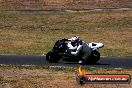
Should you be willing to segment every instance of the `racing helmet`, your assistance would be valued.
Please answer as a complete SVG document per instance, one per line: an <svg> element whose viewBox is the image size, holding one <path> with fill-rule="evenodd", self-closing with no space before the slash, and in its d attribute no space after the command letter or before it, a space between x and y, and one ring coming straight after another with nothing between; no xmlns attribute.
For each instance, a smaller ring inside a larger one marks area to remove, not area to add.
<svg viewBox="0 0 132 88"><path fill-rule="evenodd" d="M74 44L79 40L79 37L77 36L75 36L71 38L71 43Z"/></svg>

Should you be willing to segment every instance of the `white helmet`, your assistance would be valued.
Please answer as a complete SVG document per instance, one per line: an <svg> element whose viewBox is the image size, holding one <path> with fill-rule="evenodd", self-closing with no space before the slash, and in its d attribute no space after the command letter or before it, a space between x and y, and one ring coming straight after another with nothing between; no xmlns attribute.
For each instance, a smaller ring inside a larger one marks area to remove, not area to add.
<svg viewBox="0 0 132 88"><path fill-rule="evenodd" d="M79 37L77 36L72 37L70 40L72 41L70 42L75 42L79 40Z"/></svg>

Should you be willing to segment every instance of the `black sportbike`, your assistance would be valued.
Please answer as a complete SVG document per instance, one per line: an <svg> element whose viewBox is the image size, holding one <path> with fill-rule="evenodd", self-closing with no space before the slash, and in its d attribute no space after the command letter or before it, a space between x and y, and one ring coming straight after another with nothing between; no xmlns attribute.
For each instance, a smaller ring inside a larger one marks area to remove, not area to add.
<svg viewBox="0 0 132 88"><path fill-rule="evenodd" d="M56 63L61 59L62 59L69 62L78 62L81 57L82 59L82 57L84 53L85 52L80 51L77 56L72 55L70 52L65 52L69 50L68 49L67 44L68 44L66 40L64 39L60 39L62 40L58 40L54 45L51 51L49 51L46 55L46 60L51 63ZM87 58L86 59L83 63L88 64L93 64L97 62L100 58L100 53L96 50L103 47L104 45L102 43L98 43L92 42L87 44L91 49L92 50L91 55Z"/></svg>

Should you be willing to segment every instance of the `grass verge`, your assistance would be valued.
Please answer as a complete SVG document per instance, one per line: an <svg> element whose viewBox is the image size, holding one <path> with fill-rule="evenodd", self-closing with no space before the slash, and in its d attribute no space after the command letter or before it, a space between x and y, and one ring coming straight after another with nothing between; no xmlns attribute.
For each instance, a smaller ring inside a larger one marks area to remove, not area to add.
<svg viewBox="0 0 132 88"><path fill-rule="evenodd" d="M73 12L55 13L35 13L29 14L31 13L0 13L0 53L3 54L12 54L33 55L38 55L45 54L51 49L54 44L56 40L67 37L68 38L76 35L81 37L84 41L89 42L94 42L92 41L98 42L102 42L105 46L104 48L100 50L102 56L131 56L132 54L132 46L131 48L132 40L132 11L115 11L113 12L82 12L84 13L78 12Z"/></svg>
<svg viewBox="0 0 132 88"><path fill-rule="evenodd" d="M72 67L68 68L69 67L65 68L55 67L54 68L52 67L34 66L30 66L12 65L1 65L0 68L0 88L5 88L9 87L14 88L48 88L59 88L57 87L63 88L61 87L65 88L69 87L70 88L81 88L79 87L86 88L97 88L95 87L102 88L112 88L110 87L118 88L122 88L126 87L127 88L131 87L131 83L129 84L88 84L81 86L77 84L76 79L76 74L75 70L78 69L77 67L71 68ZM95 68L85 67L87 71L88 74L128 74L132 75L132 69L117 69ZM68 87L67 85L68 83Z"/></svg>

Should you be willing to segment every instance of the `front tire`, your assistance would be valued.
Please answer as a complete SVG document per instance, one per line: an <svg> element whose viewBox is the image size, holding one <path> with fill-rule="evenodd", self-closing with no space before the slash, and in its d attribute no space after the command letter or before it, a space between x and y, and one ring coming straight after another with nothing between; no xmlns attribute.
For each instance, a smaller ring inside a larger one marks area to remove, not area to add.
<svg viewBox="0 0 132 88"><path fill-rule="evenodd" d="M58 54L58 53L51 51L47 53L46 56L46 60L51 63L57 63L61 58Z"/></svg>
<svg viewBox="0 0 132 88"><path fill-rule="evenodd" d="M98 51L95 51L91 52L91 54L89 58L88 57L86 62L89 64L93 64L97 63L98 60L99 62L100 57L100 53Z"/></svg>

